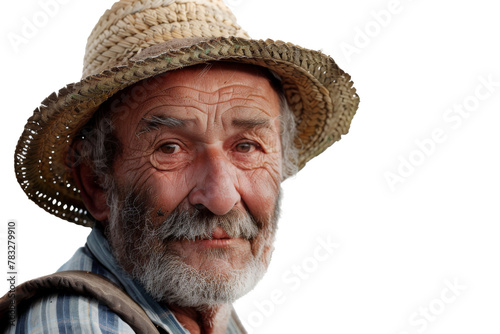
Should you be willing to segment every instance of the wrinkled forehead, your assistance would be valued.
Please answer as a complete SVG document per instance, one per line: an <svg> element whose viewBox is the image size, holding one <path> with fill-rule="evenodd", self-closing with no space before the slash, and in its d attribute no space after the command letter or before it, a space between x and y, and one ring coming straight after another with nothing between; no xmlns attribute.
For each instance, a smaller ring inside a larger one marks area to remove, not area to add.
<svg viewBox="0 0 500 334"><path fill-rule="evenodd" d="M144 121L156 118L174 118L182 121L187 124L208 125L214 122L223 127L229 124L255 122L270 124L279 132L282 97L278 80L270 71L262 67L244 64L219 62L193 66L165 73L139 82L127 88L114 96L103 105L96 118L104 117L110 120L113 127L112 133L121 140L142 132L141 127ZM191 131L200 131L194 126ZM186 121L197 120L193 124Z"/></svg>
<svg viewBox="0 0 500 334"><path fill-rule="evenodd" d="M166 73L139 82L127 88L110 99L106 104L103 111L111 114L114 123L118 122L124 125L122 121L125 119L127 123L137 124L143 116L157 109L165 110L174 109L184 106L195 106L199 101L203 101L207 108L211 109L211 105L219 105L224 109L236 103L249 110L254 108L254 114L261 112L273 117L279 116L282 96L279 80L268 70L262 67L244 64L220 62L197 65Z"/></svg>
<svg viewBox="0 0 500 334"><path fill-rule="evenodd" d="M238 84L236 73L249 75L255 78L265 79L268 85L259 84L254 86L255 90L260 90L264 93L271 93L271 91L280 97L283 96L282 88L279 77L269 70L263 67L247 64L224 62L213 62L188 67L164 73L154 77L143 80L130 86L119 92L109 99L106 104L111 107L120 105L122 107L135 107L148 96L157 93L165 88L165 85L174 82L180 85L190 83L201 85L205 84L205 88L208 92L212 83L207 80L207 76L219 78L221 82Z"/></svg>

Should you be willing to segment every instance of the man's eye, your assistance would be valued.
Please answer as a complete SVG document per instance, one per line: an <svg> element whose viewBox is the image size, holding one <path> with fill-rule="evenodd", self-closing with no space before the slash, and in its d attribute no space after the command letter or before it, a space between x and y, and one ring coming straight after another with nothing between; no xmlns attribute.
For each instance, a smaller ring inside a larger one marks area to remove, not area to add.
<svg viewBox="0 0 500 334"><path fill-rule="evenodd" d="M178 144L172 143L165 143L159 147L159 151L165 154L174 154L179 152L180 151L180 147Z"/></svg>
<svg viewBox="0 0 500 334"><path fill-rule="evenodd" d="M249 153L253 151L257 148L257 144L249 142L245 142L237 144L235 148L236 152L241 153Z"/></svg>

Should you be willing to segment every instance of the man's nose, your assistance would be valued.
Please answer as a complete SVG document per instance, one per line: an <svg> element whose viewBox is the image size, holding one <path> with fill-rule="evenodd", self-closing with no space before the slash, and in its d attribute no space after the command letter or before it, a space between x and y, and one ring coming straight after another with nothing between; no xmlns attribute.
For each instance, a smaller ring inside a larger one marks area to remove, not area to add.
<svg viewBox="0 0 500 334"><path fill-rule="evenodd" d="M195 180L195 186L190 193L188 198L191 205L198 207L203 206L216 215L223 215L229 212L240 200L240 195L236 187L236 180L235 168L227 158L222 154L218 154L208 153L197 165L194 176Z"/></svg>

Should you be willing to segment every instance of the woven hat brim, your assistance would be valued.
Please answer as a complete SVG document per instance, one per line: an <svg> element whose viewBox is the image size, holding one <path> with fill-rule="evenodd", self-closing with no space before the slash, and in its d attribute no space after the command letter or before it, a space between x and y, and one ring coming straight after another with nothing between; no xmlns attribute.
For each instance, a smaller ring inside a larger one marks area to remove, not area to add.
<svg viewBox="0 0 500 334"><path fill-rule="evenodd" d="M280 77L287 100L296 117L297 129L296 145L300 150L298 163L300 170L309 161L347 133L352 119L358 107L359 100L349 75L342 71L330 57L318 51L308 50L285 42L268 40L255 40L232 37L221 37L205 41L196 40L191 45L159 52L140 60L131 60L124 64L69 85L45 99L27 123L15 151L15 171L19 183L29 198L45 210L65 220L84 226L93 226L93 220L85 208L75 183L71 176L67 155L73 140L102 103L121 90L144 79L173 70L198 64L216 61L229 61L245 63L269 68Z"/></svg>

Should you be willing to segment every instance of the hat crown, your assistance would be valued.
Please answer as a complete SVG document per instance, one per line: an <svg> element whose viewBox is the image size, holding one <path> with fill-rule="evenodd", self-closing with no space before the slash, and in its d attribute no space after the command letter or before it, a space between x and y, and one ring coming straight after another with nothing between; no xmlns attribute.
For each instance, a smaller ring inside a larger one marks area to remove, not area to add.
<svg viewBox="0 0 500 334"><path fill-rule="evenodd" d="M84 60L83 77L100 73L109 68L125 64L131 58L142 50L155 45L176 39L191 38L211 38L235 36L236 37L249 38L248 34L237 24L235 16L222 0L122 0L117 2L101 17L88 38Z"/></svg>

